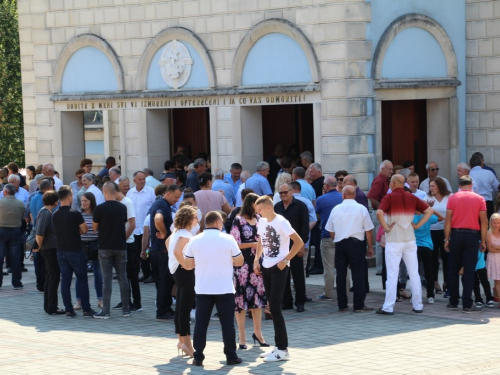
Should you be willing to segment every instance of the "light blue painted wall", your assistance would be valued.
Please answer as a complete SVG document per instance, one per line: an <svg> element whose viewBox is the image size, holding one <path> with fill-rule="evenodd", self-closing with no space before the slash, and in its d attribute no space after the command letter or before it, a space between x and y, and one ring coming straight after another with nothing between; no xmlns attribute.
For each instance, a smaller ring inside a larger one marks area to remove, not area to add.
<svg viewBox="0 0 500 375"><path fill-rule="evenodd" d="M118 91L118 85L113 67L104 53L95 47L83 47L74 52L70 58L64 70L61 89L62 93L79 92Z"/></svg>
<svg viewBox="0 0 500 375"><path fill-rule="evenodd" d="M242 85L260 85L275 84L304 83L312 81L312 76L306 56L304 52L297 42L288 36L280 33L271 33L262 37L256 42L247 55L244 65L242 75Z"/></svg>
<svg viewBox="0 0 500 375"><path fill-rule="evenodd" d="M382 70L382 78L396 79L401 78L430 78L447 77L447 68L444 54L439 44L433 36L428 31L418 28L409 28L398 33L391 43L383 61Z"/></svg>
<svg viewBox="0 0 500 375"><path fill-rule="evenodd" d="M204 88L209 87L209 83L208 79L207 70L198 52L188 43L184 41L178 41L186 46L190 54L193 61L193 64L191 68L191 73L189 78L185 85L183 85L181 89L194 88ZM147 90L169 90L174 89L166 84L161 75L159 64L162 52L165 45L162 45L152 59L148 72L147 81Z"/></svg>
<svg viewBox="0 0 500 375"><path fill-rule="evenodd" d="M397 18L403 15L411 13L418 13L426 15L432 18L444 28L450 38L457 57L458 67L458 78L463 84L457 88L457 95L459 103L459 125L460 147L460 156L461 160L466 160L466 128L465 124L466 110L466 96L465 92L466 74L466 37L465 30L466 26L465 11L465 0L365 0L371 3L372 14L371 22L367 28L367 39L372 40L372 50L374 53L381 36L387 27ZM369 67L368 74L371 75L371 67Z"/></svg>

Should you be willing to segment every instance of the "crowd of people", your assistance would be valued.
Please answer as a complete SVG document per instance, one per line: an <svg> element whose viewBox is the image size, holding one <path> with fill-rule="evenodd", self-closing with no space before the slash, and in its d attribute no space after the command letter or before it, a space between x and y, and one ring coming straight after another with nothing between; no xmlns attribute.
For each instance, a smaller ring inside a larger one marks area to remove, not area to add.
<svg viewBox="0 0 500 375"><path fill-rule="evenodd" d="M122 174L113 157L107 158L105 167L97 174L92 173L92 160L83 158L71 184L63 184L51 163L26 169L26 177L20 174L16 162L1 170L0 229L0 265L7 263L0 282L10 273L13 289L21 289L25 248L31 250L36 274L36 289L44 294L43 309L48 314L75 318L80 309L84 318L108 319L118 310L124 318L143 309L140 283L154 283L156 287L156 321L174 321L179 351L193 358L194 365L203 365L209 320L220 320L227 365L241 363L236 351L247 349L245 322L249 315L253 323L252 341L268 349L260 355L267 363L290 359L287 330L282 310L292 309L301 314L312 299L307 294L306 279L311 274L324 274L324 291L315 299L337 301L339 311L370 312L375 309L364 304L369 289L367 258L376 257L376 273L381 276L386 295L378 314L393 315L395 303L409 297L405 287L409 283L414 313L421 313L424 308L422 288L426 290L428 304L433 304L437 294L449 298L448 309L457 310L461 298L464 313L482 312L482 306L494 307L500 292L500 200L494 198L500 187L494 170L485 165L482 154L475 153L468 162L457 165L458 192L453 193L448 179L438 175L438 164L430 161L426 166L427 178L421 182L412 161L399 166L384 160L366 195L357 185L356 177L343 169L325 177L321 166L307 150L299 155L285 155L284 146L278 145L272 157L256 164L254 174L235 162L226 174L220 167L212 171L206 154L200 154L192 161L184 157L185 147L179 147L158 178L150 168L137 171L130 178ZM263 316L273 322L275 334L273 347L267 343L262 332ZM97 307L95 311L90 300L88 271L93 272ZM111 301L113 278L117 279L121 301L113 307ZM76 302L72 300L71 288L74 273ZM59 285L64 308L59 307L58 294ZM196 320L192 340L190 320ZM459 276L462 276L463 293L459 292ZM492 278L495 284L492 292L489 282ZM237 343L234 319L238 330Z"/></svg>

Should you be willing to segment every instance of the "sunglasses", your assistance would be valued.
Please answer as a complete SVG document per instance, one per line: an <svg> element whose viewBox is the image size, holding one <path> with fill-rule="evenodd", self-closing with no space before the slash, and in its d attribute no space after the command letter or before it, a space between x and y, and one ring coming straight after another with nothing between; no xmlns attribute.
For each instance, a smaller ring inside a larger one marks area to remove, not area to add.
<svg viewBox="0 0 500 375"><path fill-rule="evenodd" d="M344 178L337 178L337 181L343 182Z"/></svg>
<svg viewBox="0 0 500 375"><path fill-rule="evenodd" d="M292 191L290 190L292 189L285 191L281 191L280 190L279 195L283 195L288 194L288 192Z"/></svg>
<svg viewBox="0 0 500 375"><path fill-rule="evenodd" d="M439 171L439 168L434 168L430 169L430 171L434 172Z"/></svg>

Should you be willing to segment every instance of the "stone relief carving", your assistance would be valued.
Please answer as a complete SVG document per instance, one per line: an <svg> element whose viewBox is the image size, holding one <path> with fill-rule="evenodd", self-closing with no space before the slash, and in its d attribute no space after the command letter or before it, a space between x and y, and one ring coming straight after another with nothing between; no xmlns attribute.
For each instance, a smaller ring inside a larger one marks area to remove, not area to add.
<svg viewBox="0 0 500 375"><path fill-rule="evenodd" d="M176 40L172 40L166 44L162 52L159 64L161 73L164 80L170 87L177 89L183 86L188 80L190 75L193 62L190 55L189 51L185 45Z"/></svg>

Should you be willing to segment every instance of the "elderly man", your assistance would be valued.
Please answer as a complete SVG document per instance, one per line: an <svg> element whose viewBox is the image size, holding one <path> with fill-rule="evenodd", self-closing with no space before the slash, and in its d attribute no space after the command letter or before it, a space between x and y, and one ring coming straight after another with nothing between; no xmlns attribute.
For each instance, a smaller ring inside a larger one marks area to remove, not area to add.
<svg viewBox="0 0 500 375"><path fill-rule="evenodd" d="M314 206L316 202L316 195L315 191L311 185L305 180L305 169L301 167L297 167L293 169L292 176L292 180L297 182L301 185L302 189L301 192L301 196L308 199L312 202Z"/></svg>
<svg viewBox="0 0 500 375"><path fill-rule="evenodd" d="M155 178L154 177L154 173L152 169L148 168L144 168L143 171L145 173L146 177L146 186L148 186L154 189L157 186L161 184L161 182Z"/></svg>
<svg viewBox="0 0 500 375"><path fill-rule="evenodd" d="M109 177L111 181L117 184L118 184L118 179L119 179L121 175L121 169L115 166L116 167L112 167L109 171Z"/></svg>
<svg viewBox="0 0 500 375"><path fill-rule="evenodd" d="M242 183L241 178L242 168L241 164L237 163L233 163L231 166L230 173L225 174L224 177L224 181L228 183L232 186L235 197L237 193L239 188Z"/></svg>
<svg viewBox="0 0 500 375"><path fill-rule="evenodd" d="M236 193L236 201L235 205L236 207L240 207L243 205L241 193L246 187L246 182L251 176L251 172L247 170L243 170L240 175L241 183Z"/></svg>
<svg viewBox="0 0 500 375"><path fill-rule="evenodd" d="M269 182L266 177L269 175L270 168L268 162L262 161L257 163L256 173L253 174L245 183L245 187L253 190L256 194L260 196L264 195L268 195L272 197L272 190Z"/></svg>
<svg viewBox="0 0 500 375"><path fill-rule="evenodd" d="M398 275L401 259L403 259L410 277L413 309L415 313L423 312L421 283L418 268L418 264L416 240L414 230L419 228L428 221L434 210L421 200L404 190L404 177L396 173L391 179L390 186L392 193L385 196L379 206L376 215L386 234L386 243L385 252L387 272L386 295L383 307L377 310L377 314L392 315L396 299ZM417 224L413 223L415 212L420 212L424 214Z"/></svg>
<svg viewBox="0 0 500 375"><path fill-rule="evenodd" d="M14 186L15 188L15 198L22 201L24 205L27 201L30 195L28 191L26 189L20 188L21 179L20 178L17 174L11 174L8 178L8 183Z"/></svg>
<svg viewBox="0 0 500 375"><path fill-rule="evenodd" d="M426 164L426 169L428 174L428 178L422 181L419 188L428 194L429 190L429 183L431 178L439 177L442 178L446 185L449 191L452 191L451 185L447 179L443 177L438 175L439 169L438 165L436 162L430 161Z"/></svg>
<svg viewBox="0 0 500 375"><path fill-rule="evenodd" d="M323 273L324 279L324 293L317 296L317 299L322 300L330 300L333 298L335 267L335 245L329 233L325 227L333 208L342 202L342 194L337 191L337 181L335 177L330 176L325 178L323 186L324 194L317 199L316 208L315 208L317 216L321 223L321 243L320 248L324 271ZM313 271L310 271L311 274L317 274Z"/></svg>
<svg viewBox="0 0 500 375"><path fill-rule="evenodd" d="M284 217L289 222L292 227L300 236L304 244L307 243L309 234L309 215L307 205L293 196L292 189L289 184L284 184L279 187L279 193L281 200L274 207L274 212ZM292 258L290 265L290 271L293 277L295 290L295 304L297 312L305 312L304 305L306 301L306 291L304 266L302 258L306 249L302 245L297 257ZM283 299L283 304L282 309L293 309L293 299L290 284L290 276L288 276Z"/></svg>
<svg viewBox="0 0 500 375"><path fill-rule="evenodd" d="M482 160L478 155L471 157L470 161L470 165L472 169L470 171L470 176L473 182L472 186L472 190L477 194L483 197L486 203L487 211L487 216L488 220L494 212L493 195L495 193L499 190L499 182L493 173L488 170L481 168Z"/></svg>
<svg viewBox="0 0 500 375"><path fill-rule="evenodd" d="M26 178L22 175L19 172L19 168L17 164L18 163L12 162L7 165L9 176L13 174L14 174L20 177L20 187L25 189L25 190L29 191L29 187L26 183Z"/></svg>
<svg viewBox="0 0 500 375"><path fill-rule="evenodd" d="M380 204L381 200L385 197L389 188L389 180L391 177L393 170L393 164L388 160L384 160L379 167L380 172L375 178L372 182L371 187L367 195L370 202L374 211L377 209ZM383 252L382 248L378 242L376 248L376 275L382 275L383 263ZM378 231L379 226L377 226Z"/></svg>
<svg viewBox="0 0 500 375"><path fill-rule="evenodd" d="M462 162L457 165L457 174L459 181L462 176L464 176L469 175L471 167L467 164L468 163Z"/></svg>
<svg viewBox="0 0 500 375"><path fill-rule="evenodd" d="M364 206L355 201L356 193L355 186L344 186L342 195L344 200L332 210L325 228L329 233L336 246L335 259L335 266L337 273L337 298L339 311L348 311L348 299L346 291L346 279L348 266L350 265L353 281L353 289L354 293L353 302L353 308L354 312L359 313L373 311L373 308L365 306L364 302L366 297L365 260L365 255L371 257L373 253L372 243L374 226L368 212ZM366 242L368 246L366 249Z"/></svg>
<svg viewBox="0 0 500 375"><path fill-rule="evenodd" d="M130 181L128 177L126 176L120 176L117 183L116 183L118 186L120 190L121 194L123 194L125 197L127 194L129 190L130 192Z"/></svg>
<svg viewBox="0 0 500 375"><path fill-rule="evenodd" d="M160 175L159 180L163 185L170 186L176 184L177 177L176 177L175 173L171 172L164 172Z"/></svg>
<svg viewBox="0 0 500 375"><path fill-rule="evenodd" d="M355 195L356 193L355 200L356 202L362 205L368 210L369 210L368 201L368 199L366 195L357 185L357 181L353 175L347 175L344 179L344 186L353 186L355 189Z"/></svg>
<svg viewBox="0 0 500 375"><path fill-rule="evenodd" d="M230 207L234 207L236 199L234 190L231 184L224 181L224 171L220 168L216 168L213 174L214 180L212 183L212 190L217 191L223 192L224 195L229 203Z"/></svg>
<svg viewBox="0 0 500 375"><path fill-rule="evenodd" d="M140 258L140 253L142 248L143 228L143 224L148 214L149 210L155 201L156 199L154 189L146 185L146 174L141 171L136 171L133 175L133 179L135 186L128 191L126 195L133 202L136 215L136 226L133 233L134 235L134 243L136 251L135 258ZM155 281L152 275L150 259L148 258L145 260L141 258L140 260L143 277L138 281L147 281L151 283Z"/></svg>
<svg viewBox="0 0 500 375"><path fill-rule="evenodd" d="M58 191L61 186L63 186L63 182L56 176L55 175L55 171L54 167L51 163L47 163L43 165L42 170L42 174L46 177L50 177L54 179L54 191ZM90 164L91 168L92 164ZM88 159L83 159L86 160ZM90 172L85 172L88 173Z"/></svg>
<svg viewBox="0 0 500 375"><path fill-rule="evenodd" d="M311 152L309 151L304 151L299 155L301 160L301 163L304 169L307 169L313 162L313 157Z"/></svg>
<svg viewBox="0 0 500 375"><path fill-rule="evenodd" d="M24 203L15 197L16 191L15 185L7 184L4 188L4 198L0 200L0 271L3 268L4 257L9 254L11 263L12 279L12 284L15 290L23 288L22 279L21 259L22 249L20 228L24 213ZM3 281L3 273L0 272L0 288ZM17 177L17 175L12 175Z"/></svg>
<svg viewBox="0 0 500 375"><path fill-rule="evenodd" d="M193 166L193 172L189 173L185 184L186 188L190 188L194 191L192 192L198 192L196 191L200 190L200 186L198 178L199 175L207 170L207 164L205 160L201 158L199 158L194 161Z"/></svg>
<svg viewBox="0 0 500 375"><path fill-rule="evenodd" d="M481 312L482 308L475 306L471 297L474 284L475 273L478 256L478 248L483 253L486 249L486 234L488 227L486 204L484 198L472 191L474 181L468 176L462 176L459 182L460 190L448 198L445 222L445 250L449 252L449 270L447 287L450 294L448 309L457 310L460 296L459 285L459 271L463 267L462 283L463 287L462 297L463 313ZM493 176L492 172L485 171Z"/></svg>

